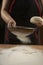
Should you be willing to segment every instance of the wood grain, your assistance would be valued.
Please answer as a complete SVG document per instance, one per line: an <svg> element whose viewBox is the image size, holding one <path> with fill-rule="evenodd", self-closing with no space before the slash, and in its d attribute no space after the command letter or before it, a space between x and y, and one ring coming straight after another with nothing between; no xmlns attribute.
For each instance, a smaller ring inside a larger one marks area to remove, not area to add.
<svg viewBox="0 0 43 65"><path fill-rule="evenodd" d="M0 44L0 48L10 48L18 46L19 45L15 45L7 44ZM43 50L43 45L25 45L35 49ZM21 46L20 44L19 46Z"/></svg>

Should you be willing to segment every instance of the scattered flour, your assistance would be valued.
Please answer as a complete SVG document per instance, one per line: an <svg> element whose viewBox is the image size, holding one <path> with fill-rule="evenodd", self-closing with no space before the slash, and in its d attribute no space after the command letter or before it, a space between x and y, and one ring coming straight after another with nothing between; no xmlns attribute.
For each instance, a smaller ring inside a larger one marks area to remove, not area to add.
<svg viewBox="0 0 43 65"><path fill-rule="evenodd" d="M21 46L17 46L12 48L6 49L1 49L0 47L0 65L43 65L43 50L34 49L28 46L22 45Z"/></svg>

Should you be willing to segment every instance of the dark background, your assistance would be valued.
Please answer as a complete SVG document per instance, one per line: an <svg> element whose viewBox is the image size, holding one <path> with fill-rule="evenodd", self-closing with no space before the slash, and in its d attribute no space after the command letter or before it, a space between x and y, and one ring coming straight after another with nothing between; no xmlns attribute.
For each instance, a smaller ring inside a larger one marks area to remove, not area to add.
<svg viewBox="0 0 43 65"><path fill-rule="evenodd" d="M1 14L0 15L0 44L4 43L4 36L5 28L5 24L1 17ZM1 10L2 0L0 0L0 10ZM1 13L1 11L0 12Z"/></svg>

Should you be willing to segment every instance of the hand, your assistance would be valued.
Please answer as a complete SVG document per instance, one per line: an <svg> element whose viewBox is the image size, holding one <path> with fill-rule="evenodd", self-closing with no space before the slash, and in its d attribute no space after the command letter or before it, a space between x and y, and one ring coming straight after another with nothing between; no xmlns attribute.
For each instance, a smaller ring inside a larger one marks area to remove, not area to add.
<svg viewBox="0 0 43 65"><path fill-rule="evenodd" d="M31 18L30 21L30 22L34 24L38 27L41 27L43 24L43 19L42 18L38 16L35 16Z"/></svg>
<svg viewBox="0 0 43 65"><path fill-rule="evenodd" d="M16 22L14 20L10 20L8 24L8 28L16 27Z"/></svg>

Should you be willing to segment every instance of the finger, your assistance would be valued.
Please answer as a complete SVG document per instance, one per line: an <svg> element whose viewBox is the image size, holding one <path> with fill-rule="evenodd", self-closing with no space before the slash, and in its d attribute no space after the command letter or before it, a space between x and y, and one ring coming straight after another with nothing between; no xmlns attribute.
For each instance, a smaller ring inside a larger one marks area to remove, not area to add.
<svg viewBox="0 0 43 65"><path fill-rule="evenodd" d="M16 22L13 20L9 22L11 23L10 26L15 27L16 26Z"/></svg>
<svg viewBox="0 0 43 65"><path fill-rule="evenodd" d="M9 22L7 26L9 28L11 28L12 24L11 26L11 22Z"/></svg>
<svg viewBox="0 0 43 65"><path fill-rule="evenodd" d="M16 27L16 23L15 22L11 25L14 27Z"/></svg>

